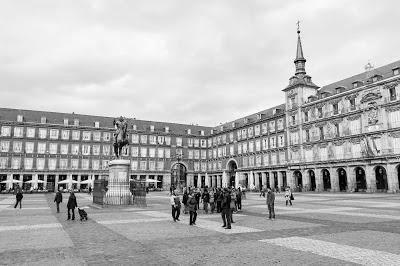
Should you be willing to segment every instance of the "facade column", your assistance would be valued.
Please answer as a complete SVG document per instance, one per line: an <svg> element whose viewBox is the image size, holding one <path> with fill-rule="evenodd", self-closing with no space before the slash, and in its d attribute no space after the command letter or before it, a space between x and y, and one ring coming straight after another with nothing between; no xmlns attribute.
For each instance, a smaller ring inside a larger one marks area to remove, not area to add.
<svg viewBox="0 0 400 266"><path fill-rule="evenodd" d="M392 193L396 193L399 189L399 184L397 172L396 165L394 164L392 165L388 164L386 168L387 168L387 176L388 188L388 192Z"/></svg>
<svg viewBox="0 0 400 266"><path fill-rule="evenodd" d="M79 190L81 186L80 181L81 183L81 174L79 174L77 178L78 183L77 184L77 189Z"/></svg>
<svg viewBox="0 0 400 266"><path fill-rule="evenodd" d="M315 169L314 171L315 175L316 185L316 191L319 192L323 191L323 180L322 176L321 169Z"/></svg>
<svg viewBox="0 0 400 266"><path fill-rule="evenodd" d="M264 172L261 173L262 177L262 186L263 188L267 186L267 174Z"/></svg>
<svg viewBox="0 0 400 266"><path fill-rule="evenodd" d="M367 188L367 192L376 192L376 179L375 172L373 168L374 167L370 165L366 165L366 170L365 172L366 176Z"/></svg>
<svg viewBox="0 0 400 266"><path fill-rule="evenodd" d="M43 185L43 189L47 189L47 183L48 175L44 175L44 180L42 181L44 181ZM38 174L35 174L35 177L37 181L38 179Z"/></svg>
<svg viewBox="0 0 400 266"><path fill-rule="evenodd" d="M284 191L283 184L283 175L282 171L278 171L278 187L280 191L282 191L282 187Z"/></svg>
<svg viewBox="0 0 400 266"><path fill-rule="evenodd" d="M55 175L55 179L54 190L55 192L58 191L58 186L59 178L59 174L57 174Z"/></svg>
<svg viewBox="0 0 400 266"><path fill-rule="evenodd" d="M346 168L347 184L347 192L354 192L356 187L356 174L354 168L355 167L348 167Z"/></svg>
<svg viewBox="0 0 400 266"><path fill-rule="evenodd" d="M189 187L194 186L194 174L188 174L187 177L187 186Z"/></svg>
<svg viewBox="0 0 400 266"><path fill-rule="evenodd" d="M9 182L11 183L7 183L6 186L7 189L12 189L13 185L13 183ZM12 180L12 176L13 178L12 174L7 174L7 180Z"/></svg>
<svg viewBox="0 0 400 266"><path fill-rule="evenodd" d="M339 174L337 170L338 169L330 168L329 171L330 171L331 183L331 192L336 192L340 191L339 184Z"/></svg>
<svg viewBox="0 0 400 266"><path fill-rule="evenodd" d="M197 184L197 188L201 188L201 184L202 176L201 174L198 174Z"/></svg>
<svg viewBox="0 0 400 266"><path fill-rule="evenodd" d="M269 172L269 182L270 180L269 184L270 182L270 187L271 189L275 188L274 176L273 172Z"/></svg>
<svg viewBox="0 0 400 266"><path fill-rule="evenodd" d="M219 187L222 188L222 175L218 175L217 177L219 178Z"/></svg>
<svg viewBox="0 0 400 266"><path fill-rule="evenodd" d="M303 186L303 191L304 191L308 192L307 191L311 190L311 179L308 173L304 170L305 171L300 171L302 176Z"/></svg>

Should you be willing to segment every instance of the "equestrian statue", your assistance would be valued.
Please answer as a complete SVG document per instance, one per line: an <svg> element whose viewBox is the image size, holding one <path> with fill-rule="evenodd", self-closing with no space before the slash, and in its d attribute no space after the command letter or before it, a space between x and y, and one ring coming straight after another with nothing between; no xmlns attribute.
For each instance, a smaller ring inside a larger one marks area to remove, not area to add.
<svg viewBox="0 0 400 266"><path fill-rule="evenodd" d="M119 116L121 117L113 122L113 123L115 127L114 138L114 144L113 142L114 149L114 153L117 159L118 158L122 155L121 154L122 148L127 145L129 145L127 130L128 125L126 120L121 116Z"/></svg>

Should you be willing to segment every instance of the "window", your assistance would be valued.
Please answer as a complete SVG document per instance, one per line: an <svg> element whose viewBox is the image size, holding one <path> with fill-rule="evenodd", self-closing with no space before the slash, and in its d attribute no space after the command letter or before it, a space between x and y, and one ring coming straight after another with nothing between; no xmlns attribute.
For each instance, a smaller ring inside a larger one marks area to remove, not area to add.
<svg viewBox="0 0 400 266"><path fill-rule="evenodd" d="M269 132L275 132L275 121L270 121L269 124Z"/></svg>
<svg viewBox="0 0 400 266"><path fill-rule="evenodd" d="M193 150L188 150L188 159L193 159Z"/></svg>
<svg viewBox="0 0 400 266"><path fill-rule="evenodd" d="M399 68L395 68L397 69L393 69L393 75L399 75L400 71L399 72Z"/></svg>
<svg viewBox="0 0 400 266"><path fill-rule="evenodd" d="M320 140L323 140L324 138L324 131L323 127L319 127Z"/></svg>
<svg viewBox="0 0 400 266"><path fill-rule="evenodd" d="M133 123L132 128L135 132L137 130L137 126L138 125L134 124Z"/></svg>
<svg viewBox="0 0 400 266"><path fill-rule="evenodd" d="M140 170L146 170L147 166L147 162L145 161L140 161Z"/></svg>
<svg viewBox="0 0 400 266"><path fill-rule="evenodd" d="M353 135L356 134L360 134L361 132L361 126L360 119L358 119L356 120L350 121L350 126L349 124L351 134Z"/></svg>
<svg viewBox="0 0 400 266"><path fill-rule="evenodd" d="M147 144L147 135L140 135L140 142L143 144Z"/></svg>
<svg viewBox="0 0 400 266"><path fill-rule="evenodd" d="M178 137L176 139L176 145L178 146L182 146L182 138Z"/></svg>
<svg viewBox="0 0 400 266"><path fill-rule="evenodd" d="M149 161L149 170L150 170L154 171L155 169L155 161Z"/></svg>
<svg viewBox="0 0 400 266"><path fill-rule="evenodd" d="M95 121L94 126L95 128L99 128L100 124L98 121Z"/></svg>
<svg viewBox="0 0 400 266"><path fill-rule="evenodd" d="M193 145L193 139L189 138L188 139L188 147L192 147Z"/></svg>
<svg viewBox="0 0 400 266"><path fill-rule="evenodd" d="M137 147L131 147L131 156L134 157L138 157L139 155L139 148Z"/></svg>
<svg viewBox="0 0 400 266"><path fill-rule="evenodd" d="M275 137L271 137L270 140L270 145L272 149L275 148L276 148L276 138Z"/></svg>
<svg viewBox="0 0 400 266"><path fill-rule="evenodd" d="M31 170L33 166L33 158L25 158L24 161L24 168L27 170Z"/></svg>
<svg viewBox="0 0 400 266"><path fill-rule="evenodd" d="M307 122L308 122L309 118L308 115L308 111L305 111L304 114L304 121Z"/></svg>
<svg viewBox="0 0 400 266"><path fill-rule="evenodd" d="M100 163L99 160L92 160L92 169L95 170L99 170Z"/></svg>
<svg viewBox="0 0 400 266"><path fill-rule="evenodd" d="M355 98L349 100L350 104L350 108L351 110L355 110L356 108L355 102Z"/></svg>
<svg viewBox="0 0 400 266"><path fill-rule="evenodd" d="M79 140L80 138L80 131L72 131L72 139L75 140Z"/></svg>
<svg viewBox="0 0 400 266"><path fill-rule="evenodd" d="M292 125L294 125L296 124L296 117L294 114L292 117L291 115Z"/></svg>
<svg viewBox="0 0 400 266"><path fill-rule="evenodd" d="M155 157L156 149L154 148L149 148L149 157L154 158Z"/></svg>
<svg viewBox="0 0 400 266"><path fill-rule="evenodd" d="M27 138L34 138L35 136L35 128L27 128Z"/></svg>
<svg viewBox="0 0 400 266"><path fill-rule="evenodd" d="M41 124L46 124L46 120L47 121L46 117L41 117Z"/></svg>
<svg viewBox="0 0 400 266"><path fill-rule="evenodd" d="M108 169L109 164L109 160L102 160L102 168L103 170Z"/></svg>
<svg viewBox="0 0 400 266"><path fill-rule="evenodd" d="M165 158L170 158L170 149L165 149L164 154L165 152Z"/></svg>
<svg viewBox="0 0 400 266"><path fill-rule="evenodd" d="M201 150L201 159L204 159L202 160L206 159L206 150Z"/></svg>
<svg viewBox="0 0 400 266"><path fill-rule="evenodd" d="M392 101L396 100L397 96L396 98L396 88L394 87L392 88L390 88L389 91L390 97L390 101Z"/></svg>
<svg viewBox="0 0 400 266"><path fill-rule="evenodd" d="M48 162L49 163L48 168L49 166L49 170L55 170L56 168L57 163L57 159L54 158L50 158Z"/></svg>
<svg viewBox="0 0 400 266"><path fill-rule="evenodd" d="M263 150L267 150L268 148L268 138L263 138L262 141L262 148Z"/></svg>
<svg viewBox="0 0 400 266"><path fill-rule="evenodd" d="M253 127L249 127L248 130L248 136L249 138L253 137Z"/></svg>
<svg viewBox="0 0 400 266"><path fill-rule="evenodd" d="M139 135L137 134L133 134L131 135L132 139L132 143L137 144L139 143Z"/></svg>
<svg viewBox="0 0 400 266"><path fill-rule="evenodd" d="M109 132L103 132L103 141L110 141L110 139L111 137ZM108 166L108 161L107 164Z"/></svg>
<svg viewBox="0 0 400 266"><path fill-rule="evenodd" d="M268 130L268 124L267 123L263 123L261 126L262 130L262 134L267 134Z"/></svg>
<svg viewBox="0 0 400 266"><path fill-rule="evenodd" d="M36 163L36 168L39 170L43 170L45 166L45 159L43 158L37 158Z"/></svg>
<svg viewBox="0 0 400 266"><path fill-rule="evenodd" d="M147 148L145 147L141 147L140 152L140 156L143 157L147 157Z"/></svg>
<svg viewBox="0 0 400 266"><path fill-rule="evenodd" d="M4 169L8 168L8 158L6 157L0 157L0 169Z"/></svg>
<svg viewBox="0 0 400 266"><path fill-rule="evenodd" d="M131 169L133 170L137 170L138 168L138 162L136 161L131 161Z"/></svg>
<svg viewBox="0 0 400 266"><path fill-rule="evenodd" d="M283 118L279 119L278 118L277 125L277 130L283 130L284 128L284 122Z"/></svg>
<svg viewBox="0 0 400 266"><path fill-rule="evenodd" d="M169 127L165 127L165 132L168 133L169 133Z"/></svg>
<svg viewBox="0 0 400 266"><path fill-rule="evenodd" d="M17 122L23 122L23 116L21 115L17 115Z"/></svg>
<svg viewBox="0 0 400 266"><path fill-rule="evenodd" d="M243 142L242 145L242 149L243 153L247 153L248 151L248 147L246 142Z"/></svg>
<svg viewBox="0 0 400 266"><path fill-rule="evenodd" d="M14 141L13 144L13 151L17 153L20 153L22 150L22 142L20 141Z"/></svg>
<svg viewBox="0 0 400 266"><path fill-rule="evenodd" d="M28 155L29 154L33 153L34 149L34 143L32 142L26 142L25 145L25 151Z"/></svg>
<svg viewBox="0 0 400 266"><path fill-rule="evenodd" d="M93 133L93 140L96 141L100 141L101 139L101 133L98 131L94 132Z"/></svg>
<svg viewBox="0 0 400 266"><path fill-rule="evenodd" d="M38 144L38 148L37 153L42 154L44 154L46 150L46 143L40 142Z"/></svg>
<svg viewBox="0 0 400 266"><path fill-rule="evenodd" d="M340 131L339 124L335 124L335 132L336 130L335 134L336 132L336 137L339 137L340 135Z"/></svg>
<svg viewBox="0 0 400 266"><path fill-rule="evenodd" d="M86 141L90 141L91 137L91 132L87 131L83 131L82 136L82 140Z"/></svg>
<svg viewBox="0 0 400 266"><path fill-rule="evenodd" d="M247 130L246 129L242 129L242 139L246 139L247 137Z"/></svg>
<svg viewBox="0 0 400 266"><path fill-rule="evenodd" d="M12 169L20 169L20 165L21 161L20 158L12 158L12 162L11 160L12 166L11 164Z"/></svg>
<svg viewBox="0 0 400 266"><path fill-rule="evenodd" d="M310 130L308 129L306 130L305 131L305 141L308 142L310 141Z"/></svg>
<svg viewBox="0 0 400 266"><path fill-rule="evenodd" d="M69 138L69 132L70 134L69 130L62 130L62 139L64 140L68 140Z"/></svg>
<svg viewBox="0 0 400 266"><path fill-rule="evenodd" d="M78 119L74 119L74 126L79 126L79 120Z"/></svg>
<svg viewBox="0 0 400 266"><path fill-rule="evenodd" d="M164 143L164 136L158 136L157 139L158 144L163 145Z"/></svg>
<svg viewBox="0 0 400 266"><path fill-rule="evenodd" d="M318 118L322 118L323 116L323 109L324 108L320 107L318 109Z"/></svg>
<svg viewBox="0 0 400 266"><path fill-rule="evenodd" d="M199 146L199 139L194 139L194 147L198 148Z"/></svg>
<svg viewBox="0 0 400 266"><path fill-rule="evenodd" d="M110 153L110 146L108 145L103 145L103 155L109 155Z"/></svg>
<svg viewBox="0 0 400 266"><path fill-rule="evenodd" d="M71 147L71 153L74 155L78 155L79 153L79 144L72 144Z"/></svg>
<svg viewBox="0 0 400 266"><path fill-rule="evenodd" d="M278 138L278 143L279 147L284 147L284 135L279 135Z"/></svg>
<svg viewBox="0 0 400 266"><path fill-rule="evenodd" d="M194 159L200 159L200 151L198 150L194 150Z"/></svg>
<svg viewBox="0 0 400 266"><path fill-rule="evenodd" d="M205 139L201 139L200 142L200 144L202 148L206 148L207 147L206 142L206 140Z"/></svg>
<svg viewBox="0 0 400 266"><path fill-rule="evenodd" d="M339 112L338 103L334 103L336 104L333 104L333 111L334 115L338 114Z"/></svg>
<svg viewBox="0 0 400 266"><path fill-rule="evenodd" d="M11 127L7 126L2 126L1 131L1 136L10 136L11 132Z"/></svg>
<svg viewBox="0 0 400 266"><path fill-rule="evenodd" d="M89 160L87 159L83 159L82 162L82 169L86 170L89 169Z"/></svg>
<svg viewBox="0 0 400 266"><path fill-rule="evenodd" d="M158 148L158 158L163 158L164 156L164 149L162 148Z"/></svg>
<svg viewBox="0 0 400 266"><path fill-rule="evenodd" d="M50 132L50 139L58 139L59 131L58 129L51 129Z"/></svg>
<svg viewBox="0 0 400 266"><path fill-rule="evenodd" d="M251 141L250 140L248 149L250 153L254 152L254 143L255 142Z"/></svg>
<svg viewBox="0 0 400 266"><path fill-rule="evenodd" d="M82 145L82 151L83 155L90 155L90 147L92 146L88 145Z"/></svg>
<svg viewBox="0 0 400 266"><path fill-rule="evenodd" d="M79 160L77 159L72 159L71 162L71 168L74 169L78 169L79 165Z"/></svg>
<svg viewBox="0 0 400 266"><path fill-rule="evenodd" d="M2 141L0 142L1 148L1 152L8 152L9 150L9 146L10 142L8 141Z"/></svg>
<svg viewBox="0 0 400 266"><path fill-rule="evenodd" d="M61 154L68 154L68 148L69 144L61 144L61 149L60 147L61 151Z"/></svg>
<svg viewBox="0 0 400 266"><path fill-rule="evenodd" d="M14 130L14 137L22 138L23 136L23 128L21 127L15 127Z"/></svg>
<svg viewBox="0 0 400 266"><path fill-rule="evenodd" d="M255 142L255 148L257 152L260 151L261 151L261 140L259 139L258 138Z"/></svg>
<svg viewBox="0 0 400 266"><path fill-rule="evenodd" d="M68 126L69 122L68 118L64 118L63 122L64 126Z"/></svg>
<svg viewBox="0 0 400 266"><path fill-rule="evenodd" d="M50 154L57 154L58 147L57 143L50 143L49 148Z"/></svg>
<svg viewBox="0 0 400 266"><path fill-rule="evenodd" d="M41 139L45 139L47 136L47 129L41 128L39 128L39 138Z"/></svg>
<svg viewBox="0 0 400 266"><path fill-rule="evenodd" d="M165 139L165 144L167 145L171 145L171 138L168 136L166 136Z"/></svg>
<svg viewBox="0 0 400 266"><path fill-rule="evenodd" d="M99 155L100 153L100 145L93 145L93 155Z"/></svg>

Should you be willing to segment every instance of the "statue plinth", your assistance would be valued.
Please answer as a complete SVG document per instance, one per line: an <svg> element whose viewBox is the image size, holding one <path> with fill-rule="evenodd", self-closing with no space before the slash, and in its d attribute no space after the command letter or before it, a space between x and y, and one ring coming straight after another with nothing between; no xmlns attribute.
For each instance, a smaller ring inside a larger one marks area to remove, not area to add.
<svg viewBox="0 0 400 266"><path fill-rule="evenodd" d="M108 205L128 205L133 203L133 199L131 191L130 192L129 174L130 160L125 160L117 159L109 162L109 166L108 189L104 198L104 203Z"/></svg>

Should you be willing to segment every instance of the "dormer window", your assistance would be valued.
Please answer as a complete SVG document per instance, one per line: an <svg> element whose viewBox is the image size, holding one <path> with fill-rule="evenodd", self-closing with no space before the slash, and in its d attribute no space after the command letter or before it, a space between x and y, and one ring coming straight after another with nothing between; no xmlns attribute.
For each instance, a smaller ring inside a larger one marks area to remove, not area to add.
<svg viewBox="0 0 400 266"><path fill-rule="evenodd" d="M68 118L64 118L63 122L64 126L68 126L69 122Z"/></svg>
<svg viewBox="0 0 400 266"><path fill-rule="evenodd" d="M345 88L343 87L339 87L335 89L336 94L337 94L341 93L345 91Z"/></svg>
<svg viewBox="0 0 400 266"><path fill-rule="evenodd" d="M258 114L257 115L257 119L260 120L261 120L263 116L264 115L260 113Z"/></svg>
<svg viewBox="0 0 400 266"><path fill-rule="evenodd" d="M224 130L224 126L222 124L220 127L220 131L222 132Z"/></svg>
<svg viewBox="0 0 400 266"><path fill-rule="evenodd" d="M393 71L393 75L399 75L400 73L400 68L398 67L396 68L394 68Z"/></svg>
<svg viewBox="0 0 400 266"><path fill-rule="evenodd" d="M360 81L356 81L351 84L353 84L353 88L356 88L361 86L362 84L362 82Z"/></svg>
<svg viewBox="0 0 400 266"><path fill-rule="evenodd" d="M100 123L97 121L95 121L94 126L95 128L99 128Z"/></svg>
<svg viewBox="0 0 400 266"><path fill-rule="evenodd" d="M249 120L248 118L244 118L243 122L244 120L244 124L246 124L250 121Z"/></svg>
<svg viewBox="0 0 400 266"><path fill-rule="evenodd" d="M189 134L191 134L191 129L187 129L187 134L191 135Z"/></svg>
<svg viewBox="0 0 400 266"><path fill-rule="evenodd" d="M150 131L153 132L154 132L154 125L150 125Z"/></svg>
<svg viewBox="0 0 400 266"><path fill-rule="evenodd" d="M234 122L232 122L231 126L233 127L231 128L235 128L236 123Z"/></svg>
<svg viewBox="0 0 400 266"><path fill-rule="evenodd" d="M46 121L46 117L41 117L41 124L45 124L47 120Z"/></svg>
<svg viewBox="0 0 400 266"><path fill-rule="evenodd" d="M135 132L137 129L137 125L135 124L133 124L132 128Z"/></svg>
<svg viewBox="0 0 400 266"><path fill-rule="evenodd" d="M169 127L165 127L165 132L168 133L169 133Z"/></svg>
<svg viewBox="0 0 400 266"><path fill-rule="evenodd" d="M273 109L273 115L279 114L281 111L282 110L278 108L274 108L276 109Z"/></svg>
<svg viewBox="0 0 400 266"><path fill-rule="evenodd" d="M201 136L204 136L205 134L204 130L201 130L200 133Z"/></svg>
<svg viewBox="0 0 400 266"><path fill-rule="evenodd" d="M376 82L382 79L382 76L380 75L376 75L372 77L372 82Z"/></svg>
<svg viewBox="0 0 400 266"><path fill-rule="evenodd" d="M17 122L23 122L23 115L17 115Z"/></svg>
<svg viewBox="0 0 400 266"><path fill-rule="evenodd" d="M212 136L213 133L214 135L214 130L212 128L210 132Z"/></svg>
<svg viewBox="0 0 400 266"><path fill-rule="evenodd" d="M74 126L79 126L79 120L78 119L74 119Z"/></svg>

